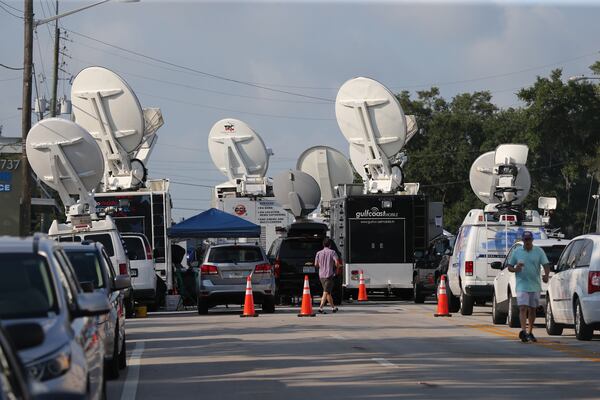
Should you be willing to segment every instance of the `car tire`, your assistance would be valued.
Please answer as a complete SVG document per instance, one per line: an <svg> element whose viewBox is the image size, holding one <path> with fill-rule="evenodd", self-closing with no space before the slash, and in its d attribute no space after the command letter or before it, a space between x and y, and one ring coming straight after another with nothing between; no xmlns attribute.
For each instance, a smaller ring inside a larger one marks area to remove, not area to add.
<svg viewBox="0 0 600 400"><path fill-rule="evenodd" d="M197 310L199 315L207 315L208 313L208 309L209 309L207 301L200 298L198 298L197 301Z"/></svg>
<svg viewBox="0 0 600 400"><path fill-rule="evenodd" d="M492 305L492 322L497 325L500 324L506 324L507 320L507 314L502 312L499 310L495 293L493 294Z"/></svg>
<svg viewBox="0 0 600 400"><path fill-rule="evenodd" d="M148 303L147 306L147 310L150 312L156 312L158 309L158 304L155 300L154 302Z"/></svg>
<svg viewBox="0 0 600 400"><path fill-rule="evenodd" d="M121 352L120 352L118 357L119 363L119 369L125 369L127 366L127 359L126 342L126 338L124 334L123 340Z"/></svg>
<svg viewBox="0 0 600 400"><path fill-rule="evenodd" d="M425 302L425 295L420 287L417 283L413 283L413 295L414 303L419 304L421 304Z"/></svg>
<svg viewBox="0 0 600 400"><path fill-rule="evenodd" d="M452 294L451 290L449 285L447 285L447 295L448 299L449 311L451 313L455 313L459 311L460 309L460 303L459 299Z"/></svg>
<svg viewBox="0 0 600 400"><path fill-rule="evenodd" d="M581 305L579 299L576 299L574 312L575 316L575 335L578 340L588 341L592 339L594 330L591 326L587 325L584 319L582 310Z"/></svg>
<svg viewBox="0 0 600 400"><path fill-rule="evenodd" d="M119 364L118 341L118 326L115 332L115 339L113 342L113 347L112 356L110 360L105 363L105 373L106 379L113 380L118 379L119 375Z"/></svg>
<svg viewBox="0 0 600 400"><path fill-rule="evenodd" d="M135 303L133 298L133 294L130 294L129 298L125 299L126 301L125 308L126 314L126 318L133 318L135 314Z"/></svg>
<svg viewBox="0 0 600 400"><path fill-rule="evenodd" d="M518 328L521 326L520 321L519 308L517 304L516 297L513 297L509 291L508 296L509 305L508 314L508 321L509 327L514 328Z"/></svg>
<svg viewBox="0 0 600 400"><path fill-rule="evenodd" d="M261 306L263 313L268 313L270 314L275 312L275 300L274 296L265 296L264 298Z"/></svg>
<svg viewBox="0 0 600 400"><path fill-rule="evenodd" d="M546 295L546 305L545 320L545 324L546 330L548 335L557 336L561 335L563 332L563 327L555 322L551 305L551 302L548 295Z"/></svg>
<svg viewBox="0 0 600 400"><path fill-rule="evenodd" d="M465 294L463 290L461 290L460 301L460 310L459 310L461 315L465 315L467 316L472 315L473 311L474 303L474 299L472 296Z"/></svg>

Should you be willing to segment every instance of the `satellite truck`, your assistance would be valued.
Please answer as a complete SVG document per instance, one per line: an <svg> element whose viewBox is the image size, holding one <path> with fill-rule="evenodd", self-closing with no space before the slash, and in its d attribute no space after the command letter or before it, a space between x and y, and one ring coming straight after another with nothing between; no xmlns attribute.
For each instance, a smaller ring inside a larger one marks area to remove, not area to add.
<svg viewBox="0 0 600 400"><path fill-rule="evenodd" d="M363 185L340 184L329 203L330 209L330 234L344 258L344 296L356 298L359 282L359 275L362 270L368 290L384 292L406 298L412 298L415 254L426 250L430 239L442 233L440 203L430 203L427 197L419 192L419 183L405 183L402 169L408 159L401 149L418 132L415 117L405 115L396 97L383 85L372 79L360 77L348 81L341 86L336 99L335 109L337 122L350 147L349 152L352 163L364 181ZM429 218L434 204L439 223L431 224Z"/></svg>
<svg viewBox="0 0 600 400"><path fill-rule="evenodd" d="M213 207L237 216L261 226L260 245L268 251L272 243L285 228L294 220L277 202L273 193L273 181L266 176L269 164L269 158L273 154L272 150L266 147L261 137L252 128L242 121L236 119L228 118L216 122L211 129L208 138L208 147L211 158L217 169L227 177L227 181L214 187Z"/></svg>
<svg viewBox="0 0 600 400"><path fill-rule="evenodd" d="M523 231L531 231L535 239L544 239L548 237L545 227L549 222L549 211L556 208L556 198L539 197L538 207L544 210L542 217L536 210L526 210L522 204L530 191L531 179L526 164L529 148L522 144L503 144L477 158L471 166L469 178L472 190L485 205L484 209L472 209L466 216L458 232L448 267L448 294L450 311L468 315L472 314L474 304L484 304L493 298L493 282L498 272L491 267L492 262L504 260L508 251L514 242L521 238Z"/></svg>

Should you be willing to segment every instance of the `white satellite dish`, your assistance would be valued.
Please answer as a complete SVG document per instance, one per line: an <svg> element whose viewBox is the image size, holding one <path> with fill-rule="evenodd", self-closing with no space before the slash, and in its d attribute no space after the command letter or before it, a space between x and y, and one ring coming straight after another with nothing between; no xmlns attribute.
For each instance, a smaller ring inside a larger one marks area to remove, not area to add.
<svg viewBox="0 0 600 400"><path fill-rule="evenodd" d="M344 184L350 184L354 182L354 177L351 165L345 155L332 147L324 146L315 146L304 151L299 157L297 161L296 169L306 173L313 177L318 182L321 192L321 201L327 204L334 196L334 191L336 186Z"/></svg>
<svg viewBox="0 0 600 400"><path fill-rule="evenodd" d="M496 165L505 164L525 165L527 161L528 153L528 146L521 144L503 144L496 147L494 161Z"/></svg>
<svg viewBox="0 0 600 400"><path fill-rule="evenodd" d="M231 181L238 179L253 178L264 178L267 172L270 153L266 147L261 137L245 123L236 119L223 119L214 124L208 136L208 149L213 162L217 168Z"/></svg>
<svg viewBox="0 0 600 400"><path fill-rule="evenodd" d="M297 218L304 217L318 207L321 196L321 191L316 180L308 174L301 171L290 171L279 173L274 179L273 184L273 189L276 200L282 207Z"/></svg>
<svg viewBox="0 0 600 400"><path fill-rule="evenodd" d="M400 104L392 92L380 83L370 78L359 77L348 81L342 85L337 95L335 108L337 121L340 129L350 144L350 157L355 168L364 179L368 179L368 192L392 192L403 185L401 166L393 164L390 160L400 152L404 146L408 137L414 135L417 129L414 119L407 119Z"/></svg>
<svg viewBox="0 0 600 400"><path fill-rule="evenodd" d="M26 150L29 163L38 177L49 186L58 192L65 206L69 208L68 215L80 215L88 212L93 214L95 210L95 203L91 194L100 182L104 171L104 162L100 148L92 136L81 126L68 120L57 118L51 118L40 121L32 127L28 134L26 142ZM78 203L70 196L79 196Z"/></svg>
<svg viewBox="0 0 600 400"><path fill-rule="evenodd" d="M499 184L499 178L497 166L495 162L497 156L496 152L492 151L483 154L476 159L471 167L469 177L472 190L480 200L486 204L491 204L496 203L500 200L493 194L498 190ZM511 202L514 204L521 204L527 196L531 187L531 179L527 166L514 164L518 169L518 174L514 182L514 186L519 188L516 199ZM505 160L507 154L503 154Z"/></svg>

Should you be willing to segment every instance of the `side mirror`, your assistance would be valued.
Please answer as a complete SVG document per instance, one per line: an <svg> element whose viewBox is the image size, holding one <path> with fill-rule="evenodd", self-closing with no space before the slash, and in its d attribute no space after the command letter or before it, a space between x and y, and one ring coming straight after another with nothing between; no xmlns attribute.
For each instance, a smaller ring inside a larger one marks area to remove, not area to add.
<svg viewBox="0 0 600 400"><path fill-rule="evenodd" d="M82 289L85 293L90 293L94 292L94 286L93 282L89 281L84 281L86 282L80 282L80 285Z"/></svg>
<svg viewBox="0 0 600 400"><path fill-rule="evenodd" d="M4 326L13 343L18 351L38 346L43 343L45 335L42 326L36 323L21 323L17 324Z"/></svg>
<svg viewBox="0 0 600 400"><path fill-rule="evenodd" d="M113 291L116 291L125 289L130 287L131 285L131 280L129 276L127 275L117 275L113 280Z"/></svg>
<svg viewBox="0 0 600 400"><path fill-rule="evenodd" d="M103 293L95 292L93 293L82 293L78 294L77 299L77 308L74 313L74 317L78 318L86 316L97 316L101 315L106 314L110 311L110 306L106 297Z"/></svg>
<svg viewBox="0 0 600 400"><path fill-rule="evenodd" d="M496 262L492 262L490 265L492 269L501 270L503 266L502 262L498 261L494 261Z"/></svg>

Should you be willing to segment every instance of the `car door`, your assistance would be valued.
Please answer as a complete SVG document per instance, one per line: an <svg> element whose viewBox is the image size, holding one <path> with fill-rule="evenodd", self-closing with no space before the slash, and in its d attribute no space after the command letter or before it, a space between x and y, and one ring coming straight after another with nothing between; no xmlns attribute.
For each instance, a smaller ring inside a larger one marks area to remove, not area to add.
<svg viewBox="0 0 600 400"><path fill-rule="evenodd" d="M551 294L553 300L552 307L556 322L563 323L570 323L573 321L569 319L569 312L571 297L568 288L570 278L572 274L572 269L583 245L583 240L576 240L569 245L561 256L557 269L556 275L552 277Z"/></svg>
<svg viewBox="0 0 600 400"><path fill-rule="evenodd" d="M502 268L498 274L496 280L495 288L496 292L496 299L497 303L501 303L508 300L508 289L510 288L511 293L514 297L516 295L515 288L515 274L510 272L507 268L508 262L516 249L521 247L521 244L515 244L509 251L506 257L503 262Z"/></svg>
<svg viewBox="0 0 600 400"><path fill-rule="evenodd" d="M121 290L113 290L114 279L116 275L115 269L110 258L104 249L102 249L102 256L103 264L106 269L110 285L109 302L111 305L111 316L113 328L114 329L114 324L118 324L120 332L120 336L124 335L124 321L125 317L124 306L124 292Z"/></svg>
<svg viewBox="0 0 600 400"><path fill-rule="evenodd" d="M593 241L589 239L584 239L579 241L581 244L577 257L573 259L573 262L564 283L565 288L567 292L568 303L565 306L565 314L566 318L569 323L574 323L574 311L573 300L576 293L579 297L587 291L587 277L593 249Z"/></svg>

